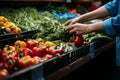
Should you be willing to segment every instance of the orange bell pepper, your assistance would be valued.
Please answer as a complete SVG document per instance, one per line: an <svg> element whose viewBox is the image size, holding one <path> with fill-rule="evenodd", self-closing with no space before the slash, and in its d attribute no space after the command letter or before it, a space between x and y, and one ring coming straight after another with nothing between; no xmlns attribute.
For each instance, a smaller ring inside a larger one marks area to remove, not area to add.
<svg viewBox="0 0 120 80"><path fill-rule="evenodd" d="M18 64L20 69L22 69L33 65L36 64L36 60L31 57L28 55L27 56L23 56L23 57L18 59Z"/></svg>

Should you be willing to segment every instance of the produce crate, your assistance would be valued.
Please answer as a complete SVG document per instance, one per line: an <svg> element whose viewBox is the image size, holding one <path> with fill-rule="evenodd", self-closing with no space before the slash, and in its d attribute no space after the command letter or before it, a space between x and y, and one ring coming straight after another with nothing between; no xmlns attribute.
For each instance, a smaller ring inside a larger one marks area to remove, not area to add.
<svg viewBox="0 0 120 80"><path fill-rule="evenodd" d="M57 56L50 59L42 62L42 63L35 65L29 67L22 70L20 70L14 73L3 79L4 80L12 80L10 79L17 80L36 80L40 79L38 80L43 80L45 76L49 75L49 74L54 72L67 65L71 63L75 60L88 54L89 52L89 45L83 47L79 47L69 52L67 52L63 54L59 57L57 57Z"/></svg>
<svg viewBox="0 0 120 80"><path fill-rule="evenodd" d="M58 70L71 62L69 61L70 57L69 59L69 53L64 53L66 54L61 55L61 57L53 57L52 59L48 60L43 63L43 67L44 71L43 69L44 73L43 71L44 75L44 76L49 75L49 74L54 72Z"/></svg>
<svg viewBox="0 0 120 80"><path fill-rule="evenodd" d="M13 73L7 77L6 77L0 80L39 80L37 79L41 80L43 80L38 78L42 78L42 71L43 71L42 67L42 63L39 64L35 65L34 65L24 69L18 71L14 73Z"/></svg>
<svg viewBox="0 0 120 80"><path fill-rule="evenodd" d="M1 80L44 80L44 77L54 72L55 72L60 69L64 67L78 59L87 55L87 54L91 54L92 55L91 57L95 56L94 55L94 50L100 47L101 46L103 46L109 42L103 42L99 41L97 42L93 42L88 45L76 48L68 52L63 53L60 57L58 56L52 58L48 60L44 61L43 62L29 67L15 72L11 74L7 77ZM6 41L10 41L11 44L11 40L21 39L21 38L23 39L32 35L37 31L35 30L31 31L25 31L18 34L10 34L13 36L6 39L4 37L0 42L1 44L4 40L4 42ZM2 36L0 37L1 39L2 37ZM7 36L9 35L4 35ZM15 37L16 36L18 37Z"/></svg>
<svg viewBox="0 0 120 80"><path fill-rule="evenodd" d="M89 53L89 45L86 46L80 47L79 47L75 49L63 54L63 55L60 56L62 57L55 57L43 63L43 67L44 71L43 69L44 73L43 71L44 75L45 76L49 75L49 74L54 72L67 65L71 63L77 59L86 55Z"/></svg>
<svg viewBox="0 0 120 80"><path fill-rule="evenodd" d="M6 44L10 44L14 42L15 40L19 39L23 39L29 37L30 37L36 33L36 30L28 30L30 31L25 30L23 31L18 33L14 33L2 35L0 35L0 48L4 46Z"/></svg>

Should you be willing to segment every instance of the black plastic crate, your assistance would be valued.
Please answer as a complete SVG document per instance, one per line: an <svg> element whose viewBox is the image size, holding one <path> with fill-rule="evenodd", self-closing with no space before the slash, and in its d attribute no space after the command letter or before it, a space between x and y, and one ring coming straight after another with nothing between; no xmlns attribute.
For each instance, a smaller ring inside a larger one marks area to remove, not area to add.
<svg viewBox="0 0 120 80"><path fill-rule="evenodd" d="M37 78L41 78L43 75L43 66L42 65L44 64L41 63L39 64L37 64L26 68L15 72L9 75L9 76L2 79L0 80L37 80Z"/></svg>
<svg viewBox="0 0 120 80"><path fill-rule="evenodd" d="M85 46L79 47L75 49L71 50L73 51L67 52L69 53L70 63L71 63L79 58L80 58L87 55L89 52L89 47L91 46L87 45Z"/></svg>
<svg viewBox="0 0 120 80"><path fill-rule="evenodd" d="M3 79L4 80L44 80L44 77L60 69L61 68L65 67L66 66L79 58L86 56L88 54L89 54L90 49L90 45L86 45L86 46L76 48L76 49L70 51L63 54L59 57L54 57L39 64L37 64L22 70L20 70L14 73ZM97 44L96 42L95 44Z"/></svg>
<svg viewBox="0 0 120 80"><path fill-rule="evenodd" d="M43 63L43 65L44 71L43 69L44 73L44 76L49 75L49 74L54 72L60 69L61 68L66 66L79 58L80 58L88 54L89 52L89 45L86 46L80 47L79 47L72 50L63 54L59 57L55 57Z"/></svg>
<svg viewBox="0 0 120 80"><path fill-rule="evenodd" d="M63 54L59 57L54 57L48 60L43 63L43 67L44 71L43 69L44 73L43 71L44 75L45 76L49 75L49 74L54 72L67 65L71 62L70 61L69 53L65 53Z"/></svg>
<svg viewBox="0 0 120 80"><path fill-rule="evenodd" d="M103 46L108 43L104 42L92 42L91 44L84 46L76 48L68 52L64 53L59 57L57 56L50 59L42 62L42 63L34 65L25 69L17 71L17 72L11 74L7 77L2 80L40 80L44 79L44 77L54 72L55 72L60 69L64 67L78 59L85 56L90 53L91 49L93 50L93 51L101 46ZM33 33L32 31L28 31L25 33L24 31L24 34L24 36L21 37L22 38L26 36L30 34L29 33L30 33L31 36ZM26 35L25 35L27 32L28 34ZM23 34L22 32L21 34ZM20 38L20 35L19 37Z"/></svg>
<svg viewBox="0 0 120 80"><path fill-rule="evenodd" d="M105 45L106 44L110 42L113 42L111 41L97 41L92 43L94 43L94 49L96 49L100 47Z"/></svg>
<svg viewBox="0 0 120 80"><path fill-rule="evenodd" d="M19 39L21 40L24 39L28 38L32 36L36 33L36 30L28 30L30 31L25 31L17 33L8 34L2 35L0 35L0 47L1 49L4 45L13 43L14 42Z"/></svg>

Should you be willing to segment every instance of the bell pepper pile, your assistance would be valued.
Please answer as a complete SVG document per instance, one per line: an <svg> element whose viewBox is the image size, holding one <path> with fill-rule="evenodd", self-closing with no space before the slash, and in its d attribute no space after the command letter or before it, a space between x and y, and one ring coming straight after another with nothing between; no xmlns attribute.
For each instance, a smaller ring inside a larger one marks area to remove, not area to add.
<svg viewBox="0 0 120 80"><path fill-rule="evenodd" d="M22 32L22 29L18 27L13 23L8 20L8 19L3 16L0 16L0 33L3 34L9 33L7 34L13 33Z"/></svg>
<svg viewBox="0 0 120 80"><path fill-rule="evenodd" d="M62 54L64 53L64 49L61 47L57 45L53 42L49 41L44 41L43 39L39 38L37 39L28 39L24 41L20 40L16 40L13 44L14 45L6 45L1 49L0 50L0 70L4 69L7 70L8 74L15 72L16 70L20 70L33 65L40 63L53 57L57 55L58 54ZM5 76L1 74L0 74L0 76Z"/></svg>

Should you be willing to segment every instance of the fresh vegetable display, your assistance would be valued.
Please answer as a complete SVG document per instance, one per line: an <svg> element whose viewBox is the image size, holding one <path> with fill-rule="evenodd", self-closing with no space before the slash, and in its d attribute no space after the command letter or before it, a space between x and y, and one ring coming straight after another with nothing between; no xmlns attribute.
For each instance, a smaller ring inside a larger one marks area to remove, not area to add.
<svg viewBox="0 0 120 80"><path fill-rule="evenodd" d="M21 28L28 30L37 30L37 33L32 37L40 37L44 39L45 40L53 41L57 40L61 40L65 41L65 40L69 39L70 36L68 32L63 29L67 26L65 26L53 18L55 18L55 16L54 16L48 12L47 11L45 12L38 12L38 10L34 8L30 7L24 7L26 8L21 8L14 10L16 9L6 8L0 9L0 15L3 15L8 19L13 22L18 26ZM7 14L8 12L9 14L9 15Z"/></svg>
<svg viewBox="0 0 120 80"><path fill-rule="evenodd" d="M7 34L13 33L22 32L22 29L18 27L12 22L11 22L6 18L4 16L0 16L0 34L5 34L9 33Z"/></svg>
<svg viewBox="0 0 120 80"><path fill-rule="evenodd" d="M7 53L1 52L0 55L0 69L4 69L2 68L7 69L11 74L12 70L13 72L15 67L16 67L18 56L17 52L13 52Z"/></svg>
<svg viewBox="0 0 120 80"><path fill-rule="evenodd" d="M83 35L83 39L89 44L92 42L98 41L102 41L107 42L114 40L113 39L112 37L105 35L107 34L93 32L88 34Z"/></svg>
<svg viewBox="0 0 120 80"><path fill-rule="evenodd" d="M84 35L76 35L74 34L70 35L69 32L64 30L66 26L65 26L56 20L55 21L55 16L52 15L48 12L38 12L37 9L29 7L25 7L27 8L20 8L16 9L6 8L0 9L0 15L4 15L6 17L0 16L0 34L12 33L16 32L20 32L23 30L21 30L22 28L28 30L37 30L37 33L32 36L31 35L31 39L17 40L12 44L10 45L6 45L2 48L0 50L0 71L4 72L5 70L5 75L1 73L0 74L0 78L6 76L7 76L11 73L15 72L16 70L20 70L33 65L38 64L44 61L56 56L57 54L61 55L64 54L64 53L74 49L77 47L85 46L86 45L97 40L100 40L107 39L110 41L113 39L109 37L99 33L92 33ZM18 26L20 27L17 27Z"/></svg>
<svg viewBox="0 0 120 80"><path fill-rule="evenodd" d="M5 69L6 69L9 74L13 73L14 72L28 67L42 62L51 58L55 56L57 55L55 54L63 54L64 52L64 51L63 47L62 47L58 45L54 42L50 41L46 41L41 38L36 38L38 39L27 39L23 41L24 40L17 40L12 44L14 45L6 45L1 49L0 50L0 70ZM2 75L1 73L0 75L4 77L3 73ZM40 43L42 42L43 44L41 45ZM43 42L41 41L42 39L43 41Z"/></svg>

